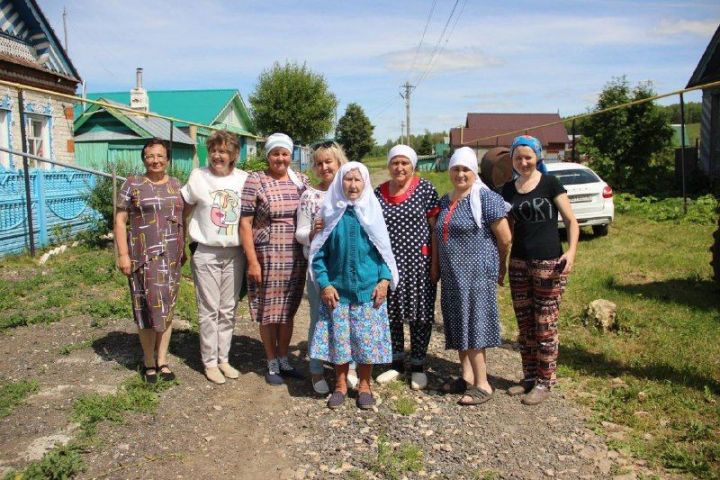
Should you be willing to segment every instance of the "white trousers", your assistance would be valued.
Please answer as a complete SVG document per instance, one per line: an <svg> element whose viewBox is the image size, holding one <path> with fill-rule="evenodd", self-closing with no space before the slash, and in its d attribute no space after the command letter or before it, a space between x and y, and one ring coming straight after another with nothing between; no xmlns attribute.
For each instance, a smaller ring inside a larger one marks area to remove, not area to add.
<svg viewBox="0 0 720 480"><path fill-rule="evenodd" d="M245 272L246 259L242 247L213 247L200 244L194 254L191 263L197 302L201 357L205 368L215 367L220 363L228 363L235 321L235 313Z"/></svg>

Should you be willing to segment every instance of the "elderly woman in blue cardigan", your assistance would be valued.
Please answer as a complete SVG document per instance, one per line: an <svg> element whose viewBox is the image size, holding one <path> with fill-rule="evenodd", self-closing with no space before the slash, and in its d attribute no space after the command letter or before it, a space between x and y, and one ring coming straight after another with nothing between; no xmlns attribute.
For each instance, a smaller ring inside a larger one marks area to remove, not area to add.
<svg viewBox="0 0 720 480"><path fill-rule="evenodd" d="M313 239L310 252L311 274L319 289L322 302L320 313L311 344L310 358L335 363L336 377L335 391L328 400L328 407L336 408L342 405L347 395L347 375L350 362L356 362L359 380L357 406L363 409L373 408L375 401L369 386L373 364L391 362L392 354L386 299L388 287L394 289L398 281L398 274L380 204L373 193L367 168L359 162L350 162L342 166L335 177L323 202L320 213L325 226Z"/></svg>

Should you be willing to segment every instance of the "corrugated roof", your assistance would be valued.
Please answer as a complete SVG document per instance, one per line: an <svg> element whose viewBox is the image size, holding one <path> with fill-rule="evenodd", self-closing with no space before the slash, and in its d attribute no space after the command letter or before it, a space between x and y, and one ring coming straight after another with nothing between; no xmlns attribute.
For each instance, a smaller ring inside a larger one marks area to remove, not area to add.
<svg viewBox="0 0 720 480"><path fill-rule="evenodd" d="M213 89L211 90L186 90L164 91L148 91L151 110L156 113L209 126L238 92L236 89ZM94 100L104 98L129 106L130 96L129 90L122 92L110 92L88 93L87 98Z"/></svg>
<svg viewBox="0 0 720 480"><path fill-rule="evenodd" d="M131 114L108 107L106 111L116 117L124 119L130 122L139 128L143 132L147 132L150 137L156 137L168 141L170 140L170 122L164 119L153 117L147 117L140 114L136 115ZM173 142L192 145L197 143L185 133L175 126L173 126ZM127 106L123 104L101 96L102 100L111 105ZM112 135L105 137L99 136L100 137L93 140L113 140ZM92 117L84 122L92 121ZM76 140L84 140L77 136Z"/></svg>
<svg viewBox="0 0 720 480"><path fill-rule="evenodd" d="M545 145L556 143L563 144L567 142L567 131L562 123L540 128L531 128L540 125L561 121L561 117L556 113L468 113L465 128L451 128L450 133L450 143L455 148L465 145L479 146L481 147L510 146L514 137L520 134L505 135L495 138L486 138L512 131L527 130L527 134L537 137Z"/></svg>
<svg viewBox="0 0 720 480"><path fill-rule="evenodd" d="M720 24L715 33L710 41L686 87L689 88L706 83L709 83L720 79Z"/></svg>
<svg viewBox="0 0 720 480"><path fill-rule="evenodd" d="M107 131L89 131L74 136L75 141L81 142L100 141L125 140L136 140L141 137L134 135L119 132Z"/></svg>

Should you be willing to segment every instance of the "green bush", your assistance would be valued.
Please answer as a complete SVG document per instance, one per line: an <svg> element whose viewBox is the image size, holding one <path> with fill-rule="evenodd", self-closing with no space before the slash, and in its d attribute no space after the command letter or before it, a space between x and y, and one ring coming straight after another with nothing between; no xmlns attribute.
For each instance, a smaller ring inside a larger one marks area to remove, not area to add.
<svg viewBox="0 0 720 480"><path fill-rule="evenodd" d="M41 460L31 463L22 472L10 471L4 476L4 480L65 480L73 478L79 473L85 471L85 466L80 454L79 447L72 445L58 446L46 454Z"/></svg>
<svg viewBox="0 0 720 480"><path fill-rule="evenodd" d="M652 196L637 197L627 193L621 193L614 196L615 213L627 213L658 222L689 223L704 225L714 225L717 221L718 200L712 195L708 194L694 199L688 199L688 205L687 214L684 214L683 199L678 197L667 198L662 200Z"/></svg>

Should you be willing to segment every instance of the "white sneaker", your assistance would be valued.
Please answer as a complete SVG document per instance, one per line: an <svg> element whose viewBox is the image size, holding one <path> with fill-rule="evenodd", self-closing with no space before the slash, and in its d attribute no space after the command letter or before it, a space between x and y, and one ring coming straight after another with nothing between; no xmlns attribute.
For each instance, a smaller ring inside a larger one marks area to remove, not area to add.
<svg viewBox="0 0 720 480"><path fill-rule="evenodd" d="M207 379L213 383L218 384L223 384L226 382L225 378L218 367L209 367L205 369L205 375Z"/></svg>
<svg viewBox="0 0 720 480"><path fill-rule="evenodd" d="M356 389L359 383L359 379L354 371L351 370L348 374L346 378L347 380L348 386L353 389Z"/></svg>
<svg viewBox="0 0 720 480"><path fill-rule="evenodd" d="M330 391L329 386L325 379L323 378L316 382L313 382L313 388L316 393L320 395L325 395L329 393Z"/></svg>
<svg viewBox="0 0 720 480"><path fill-rule="evenodd" d="M218 364L218 368L226 378L235 379L239 378L239 371L233 367L228 363L222 363Z"/></svg>
<svg viewBox="0 0 720 480"><path fill-rule="evenodd" d="M384 372L376 377L376 382L381 385L389 383L395 380L400 377L401 373L395 369L391 369Z"/></svg>
<svg viewBox="0 0 720 480"><path fill-rule="evenodd" d="M411 389L416 390L421 390L426 388L428 383L427 375L423 372L413 372L411 375Z"/></svg>

